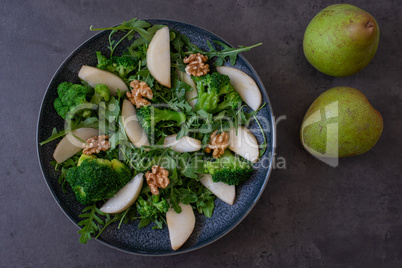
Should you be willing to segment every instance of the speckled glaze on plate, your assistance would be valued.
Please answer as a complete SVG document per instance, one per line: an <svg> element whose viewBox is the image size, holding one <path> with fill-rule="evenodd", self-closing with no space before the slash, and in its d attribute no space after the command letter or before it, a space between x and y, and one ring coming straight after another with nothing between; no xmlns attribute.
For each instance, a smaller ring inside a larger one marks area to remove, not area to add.
<svg viewBox="0 0 402 268"><path fill-rule="evenodd" d="M255 71L242 55L240 55L235 66L249 75L255 80L261 91L266 106L257 114L266 118L261 122L268 142L267 150L260 161L259 167L248 181L237 188L235 203L231 206L216 198L215 209L212 218L207 218L196 213L196 227L188 240L177 252L171 249L167 227L160 230L152 230L150 226L138 230L138 220L117 229L117 224L110 225L97 240L109 246L122 251L135 254L155 256L179 254L201 248L221 238L241 222L255 205L267 184L272 167L272 162L275 146L275 128L273 114L266 91L260 79ZM43 146L38 143L48 138L54 126L59 130L63 129L64 120L58 116L53 107L53 103L57 95L57 85L64 81L79 83L78 72L83 64L95 66L97 62L95 51L101 51L107 55L108 32L101 32L85 42L79 47L64 61L55 74L50 83L43 99L38 120L37 131L37 147L39 160L43 175L48 186L57 203L68 217L77 225L80 220L78 216L84 207L76 201L75 197L71 190L66 186L67 192L63 193L58 181L59 174L50 163L53 159L52 155L58 141L54 141ZM207 41L217 40L229 44L221 38L208 31L192 25L180 22L164 20L148 19L151 24L163 24L188 36L192 42L204 50L208 50ZM260 131L253 131L260 145L263 140ZM258 129L255 122L249 127ZM79 237L77 233L77 244Z"/></svg>

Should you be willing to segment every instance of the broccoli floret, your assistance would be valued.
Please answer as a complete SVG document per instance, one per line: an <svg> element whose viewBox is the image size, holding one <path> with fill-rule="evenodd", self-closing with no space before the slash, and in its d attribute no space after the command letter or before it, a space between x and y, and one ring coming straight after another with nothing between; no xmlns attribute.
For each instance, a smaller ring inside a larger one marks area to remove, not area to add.
<svg viewBox="0 0 402 268"><path fill-rule="evenodd" d="M122 78L123 80L127 78L129 74L137 68L138 64L138 59L130 56L126 56L116 57L113 56L110 58L103 56L100 51L96 52L98 62L97 67L97 68L111 72L116 74Z"/></svg>
<svg viewBox="0 0 402 268"><path fill-rule="evenodd" d="M214 162L210 161L207 161L204 166L208 172L208 173L212 175L212 180L215 182L223 182L229 185L238 185L243 182L249 179L250 176L253 171L252 167L250 163L235 156L227 149L224 154Z"/></svg>
<svg viewBox="0 0 402 268"><path fill-rule="evenodd" d="M170 206L170 205L167 200L166 200L162 198L162 200L158 202L153 201L153 204L160 212L165 214L168 210ZM154 194L153 197L156 197Z"/></svg>
<svg viewBox="0 0 402 268"><path fill-rule="evenodd" d="M137 110L137 117L142 127L147 134L151 139L154 137L153 132L154 134L156 124L162 121L174 121L176 126L179 126L186 121L186 117L184 113L170 110L166 109L159 109L152 106L144 106Z"/></svg>
<svg viewBox="0 0 402 268"><path fill-rule="evenodd" d="M131 171L125 164L120 161L116 159L113 159L109 162L111 162L112 167L116 174L118 179L122 181L120 183L124 185L127 183L126 178L128 177L130 178L132 173Z"/></svg>
<svg viewBox="0 0 402 268"><path fill-rule="evenodd" d="M93 156L86 156L84 153L80 158L76 167L69 168L67 171L66 178L76 196L77 200L84 205L88 205L98 201L113 197L122 187L130 181L131 177L131 170L118 160L116 159L111 161Z"/></svg>
<svg viewBox="0 0 402 268"><path fill-rule="evenodd" d="M80 166L84 160L89 159L95 159L96 157L96 156L92 154L93 155L90 155L82 154L78 160L77 165L78 166Z"/></svg>
<svg viewBox="0 0 402 268"><path fill-rule="evenodd" d="M62 82L57 89L58 94L58 98L55 99L54 103L54 107L58 114L64 119L68 118L72 119L75 114L73 113L69 114L72 109L82 104L88 103L86 97L87 97L88 89L84 86L80 84L75 84L68 82ZM90 114L90 110L82 110L79 114L84 117L88 117Z"/></svg>
<svg viewBox="0 0 402 268"><path fill-rule="evenodd" d="M99 51L96 52L96 53L98 64L97 63L97 68L104 70L105 70L109 67L110 63L110 59L102 55L103 54Z"/></svg>
<svg viewBox="0 0 402 268"><path fill-rule="evenodd" d="M219 89L219 92L222 93L228 93L234 91L234 90L230 83L230 79L229 76L221 74L217 72L215 72L211 74L210 86L213 88Z"/></svg>
<svg viewBox="0 0 402 268"><path fill-rule="evenodd" d="M92 97L90 102L96 104L97 104L101 101L105 101L106 102L110 100L110 90L107 85L101 84L97 84L94 89L94 94Z"/></svg>
<svg viewBox="0 0 402 268"><path fill-rule="evenodd" d="M242 102L242 100L240 96L236 91L233 91L226 94L224 94L223 98L224 100L218 104L215 110L211 112L214 113L219 112L228 109L232 109L234 110L240 107L240 105Z"/></svg>
<svg viewBox="0 0 402 268"><path fill-rule="evenodd" d="M200 77L192 77L196 84L198 95L197 102L195 106L195 111L202 110L211 113L216 113L224 110L229 108L234 109L240 106L242 100L238 93L234 89L230 82L230 78L226 75L215 72L214 73L205 75Z"/></svg>
<svg viewBox="0 0 402 268"><path fill-rule="evenodd" d="M147 200L145 200L141 195L137 200L136 205L138 214L144 218L151 219L149 220L156 221L158 217L165 215L168 210L170 206L167 200L163 198L160 198L160 195L151 195L151 197L148 196Z"/></svg>

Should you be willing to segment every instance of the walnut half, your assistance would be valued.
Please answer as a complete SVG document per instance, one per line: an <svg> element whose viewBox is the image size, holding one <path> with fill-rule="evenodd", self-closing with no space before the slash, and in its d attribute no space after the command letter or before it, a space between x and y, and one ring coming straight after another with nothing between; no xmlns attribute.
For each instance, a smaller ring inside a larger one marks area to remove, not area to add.
<svg viewBox="0 0 402 268"><path fill-rule="evenodd" d="M110 136L104 135L99 135L101 136L96 136L88 139L82 146L84 148L83 150L83 154L90 155L94 153L98 153L101 151L105 151L109 149L110 147L110 142L108 141L109 137Z"/></svg>
<svg viewBox="0 0 402 268"><path fill-rule="evenodd" d="M221 157L224 153L225 149L228 147L229 143L229 134L226 132L224 132L217 134L217 131L216 131L210 135L210 140L205 151L205 152L210 153L212 149L213 151L213 157L217 159Z"/></svg>
<svg viewBox="0 0 402 268"><path fill-rule="evenodd" d="M159 165L155 165L151 168L152 172L148 171L145 175L147 183L153 195L158 195L159 193L159 189L157 188L165 188L169 185L170 181L168 177L169 175L169 171L168 171L162 167L158 166Z"/></svg>
<svg viewBox="0 0 402 268"><path fill-rule="evenodd" d="M199 53L195 54L192 54L187 57L186 56L183 60L184 63L188 64L185 69L187 74L194 76L201 76L206 75L209 71L209 65L204 63L206 63L208 59L207 55L203 55Z"/></svg>
<svg viewBox="0 0 402 268"><path fill-rule="evenodd" d="M133 80L130 84L131 90L131 94L128 90L126 94L126 95L133 105L136 105L136 108L139 108L143 106L147 106L151 104L147 99L153 99L153 93L151 89L147 84L146 82L137 80ZM145 97L147 98L146 100Z"/></svg>

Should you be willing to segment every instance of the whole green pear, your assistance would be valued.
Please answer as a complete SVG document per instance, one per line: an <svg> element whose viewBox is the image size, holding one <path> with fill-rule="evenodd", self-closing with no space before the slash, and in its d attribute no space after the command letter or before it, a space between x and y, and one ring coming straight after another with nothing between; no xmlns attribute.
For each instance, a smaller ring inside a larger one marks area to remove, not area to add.
<svg viewBox="0 0 402 268"><path fill-rule="evenodd" d="M305 115L302 124L300 132L301 141L304 147L312 154L316 156L329 157L344 157L362 154L370 150L377 142L382 134L383 126L383 119L381 114L376 110L372 106L364 94L358 90L350 87L334 87L321 94L311 105Z"/></svg>
<svg viewBox="0 0 402 268"><path fill-rule="evenodd" d="M304 34L303 47L304 53L308 61L317 69L323 73L332 76L339 77L348 76L356 73L368 65L376 53L379 41L379 28L375 19L367 12L355 6L347 4L336 4L327 7L317 14L309 24Z"/></svg>

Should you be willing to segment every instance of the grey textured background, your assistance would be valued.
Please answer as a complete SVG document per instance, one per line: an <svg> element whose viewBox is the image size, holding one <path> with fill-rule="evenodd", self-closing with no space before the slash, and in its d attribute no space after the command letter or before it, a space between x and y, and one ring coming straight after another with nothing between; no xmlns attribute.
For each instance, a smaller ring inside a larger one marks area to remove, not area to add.
<svg viewBox="0 0 402 268"><path fill-rule="evenodd" d="M401 169L402 121L401 61L402 55L402 8L401 1L386 0L380 1L354 0L348 1L371 13L379 23L381 34L379 49L373 61L361 73L345 78L334 78L321 74L308 64L302 53L302 39L305 28L314 15L327 5L344 1L299 1L293 0L271 1L266 0L252 1L155 1L60 1L45 0L29 1L5 0L0 3L0 76L2 96L0 100L0 179L0 258L2 267L99 267L122 266L149 267L268 267L318 267L402 267L402 186ZM79 45L94 34L88 30L89 25L110 26L133 17L173 19L197 25L213 32L233 44L249 45L263 41L263 46L243 54L255 68L266 87L276 116L287 116L277 127L277 159L286 159L286 168L273 170L268 186L257 205L241 224L223 238L213 244L194 252L178 256L153 258L125 254L93 241L84 246L78 243L77 227L72 224L55 203L42 177L37 160L35 135L37 118L42 97L51 78L62 61ZM305 112L314 99L325 90L339 85L351 86L360 89L384 116L384 132L377 145L369 152L363 155L341 160L338 168L332 168L307 154L300 144L298 135L300 124Z"/></svg>

